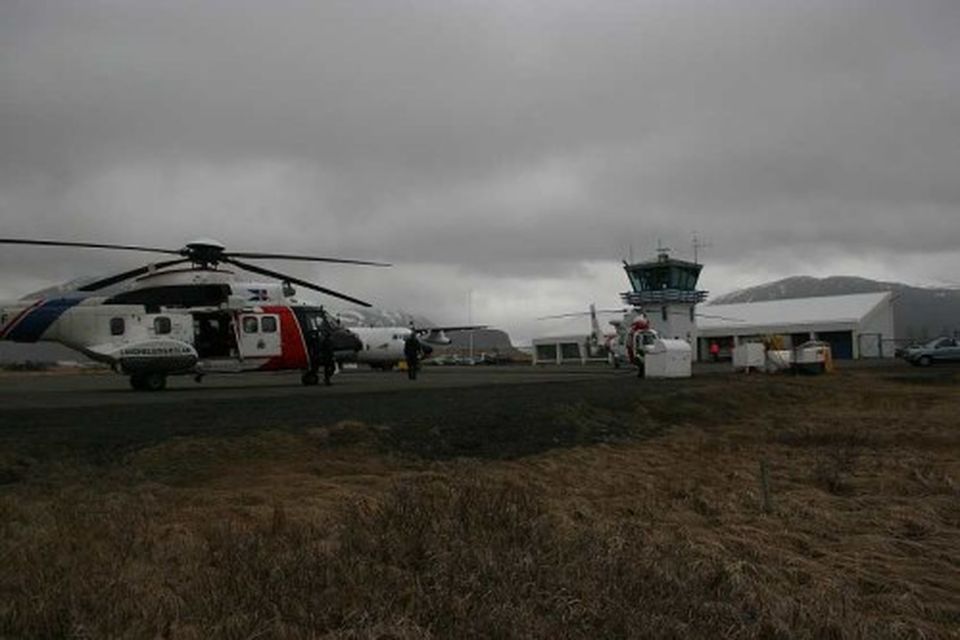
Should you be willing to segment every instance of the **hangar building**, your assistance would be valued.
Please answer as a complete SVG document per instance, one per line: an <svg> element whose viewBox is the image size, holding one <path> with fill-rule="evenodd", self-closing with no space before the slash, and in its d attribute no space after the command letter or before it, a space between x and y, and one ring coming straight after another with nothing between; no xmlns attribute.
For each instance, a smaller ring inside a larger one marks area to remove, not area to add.
<svg viewBox="0 0 960 640"><path fill-rule="evenodd" d="M894 324L891 292L870 293L732 304L711 305L701 308L698 320L699 337L697 346L699 359L706 360L709 356L709 344L715 341L719 343L722 356L729 354L731 348L742 342L757 341L768 335L782 335L786 341L784 348L792 348L804 342L815 339L830 343L834 359L890 358L894 356Z"/></svg>
<svg viewBox="0 0 960 640"><path fill-rule="evenodd" d="M584 364L590 359L590 346L591 336L587 334L572 335L538 338L533 340L533 364L569 364L573 363Z"/></svg>

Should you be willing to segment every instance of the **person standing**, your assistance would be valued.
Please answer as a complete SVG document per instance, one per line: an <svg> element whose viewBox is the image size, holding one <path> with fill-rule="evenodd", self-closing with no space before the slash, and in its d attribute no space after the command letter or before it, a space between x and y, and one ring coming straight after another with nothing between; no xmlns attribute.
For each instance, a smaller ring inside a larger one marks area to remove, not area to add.
<svg viewBox="0 0 960 640"><path fill-rule="evenodd" d="M415 381L419 366L419 360L421 352L421 346L415 330L411 330L404 342L404 354L407 367L408 378Z"/></svg>
<svg viewBox="0 0 960 640"><path fill-rule="evenodd" d="M333 343L332 328L325 326L322 334L322 338L320 344L320 360L323 367L324 385L329 386L332 384L331 379L335 372L336 366Z"/></svg>
<svg viewBox="0 0 960 640"><path fill-rule="evenodd" d="M714 362L719 362L720 347L718 341L712 341L709 347L709 351L711 358Z"/></svg>

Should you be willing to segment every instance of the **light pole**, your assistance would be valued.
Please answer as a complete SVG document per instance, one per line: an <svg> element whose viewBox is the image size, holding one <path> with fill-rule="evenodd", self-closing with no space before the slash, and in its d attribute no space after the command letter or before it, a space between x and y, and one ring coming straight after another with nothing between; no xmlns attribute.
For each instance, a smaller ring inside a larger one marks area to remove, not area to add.
<svg viewBox="0 0 960 640"><path fill-rule="evenodd" d="M469 331L469 357L472 362L474 355L474 332L472 328ZM468 291L468 325L472 327L472 289Z"/></svg>

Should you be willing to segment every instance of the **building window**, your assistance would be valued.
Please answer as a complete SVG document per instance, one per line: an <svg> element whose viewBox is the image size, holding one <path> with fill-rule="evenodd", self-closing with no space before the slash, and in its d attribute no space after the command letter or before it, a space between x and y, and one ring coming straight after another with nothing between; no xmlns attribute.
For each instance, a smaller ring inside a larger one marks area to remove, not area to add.
<svg viewBox="0 0 960 640"><path fill-rule="evenodd" d="M577 343L561 343L560 347L561 353L561 358L564 360L579 360L581 357L580 345Z"/></svg>
<svg viewBox="0 0 960 640"><path fill-rule="evenodd" d="M170 334L172 330L172 324L169 317L158 317L154 319L154 331L156 335L163 335Z"/></svg>
<svg viewBox="0 0 960 640"><path fill-rule="evenodd" d="M249 334L258 333L258 321L256 317L252 316L248 316L243 318L243 333Z"/></svg>
<svg viewBox="0 0 960 640"><path fill-rule="evenodd" d="M557 344L538 344L536 347L536 356L538 361L555 361L557 357Z"/></svg>
<svg viewBox="0 0 960 640"><path fill-rule="evenodd" d="M276 333L278 324L276 316L265 316L261 318L261 331L265 333Z"/></svg>
<svg viewBox="0 0 960 640"><path fill-rule="evenodd" d="M115 317L110 320L110 331L112 336L122 336L125 332L125 322L123 318Z"/></svg>

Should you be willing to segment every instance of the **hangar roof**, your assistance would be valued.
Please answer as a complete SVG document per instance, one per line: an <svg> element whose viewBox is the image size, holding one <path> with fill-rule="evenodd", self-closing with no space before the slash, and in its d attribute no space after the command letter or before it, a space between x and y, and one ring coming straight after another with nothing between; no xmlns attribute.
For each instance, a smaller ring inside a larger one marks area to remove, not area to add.
<svg viewBox="0 0 960 640"><path fill-rule="evenodd" d="M698 330L716 335L723 331L740 334L747 330L756 330L772 327L780 328L795 326L800 327L846 325L857 325L880 305L889 303L891 292L872 293L856 294L719 305L707 305L699 307Z"/></svg>

